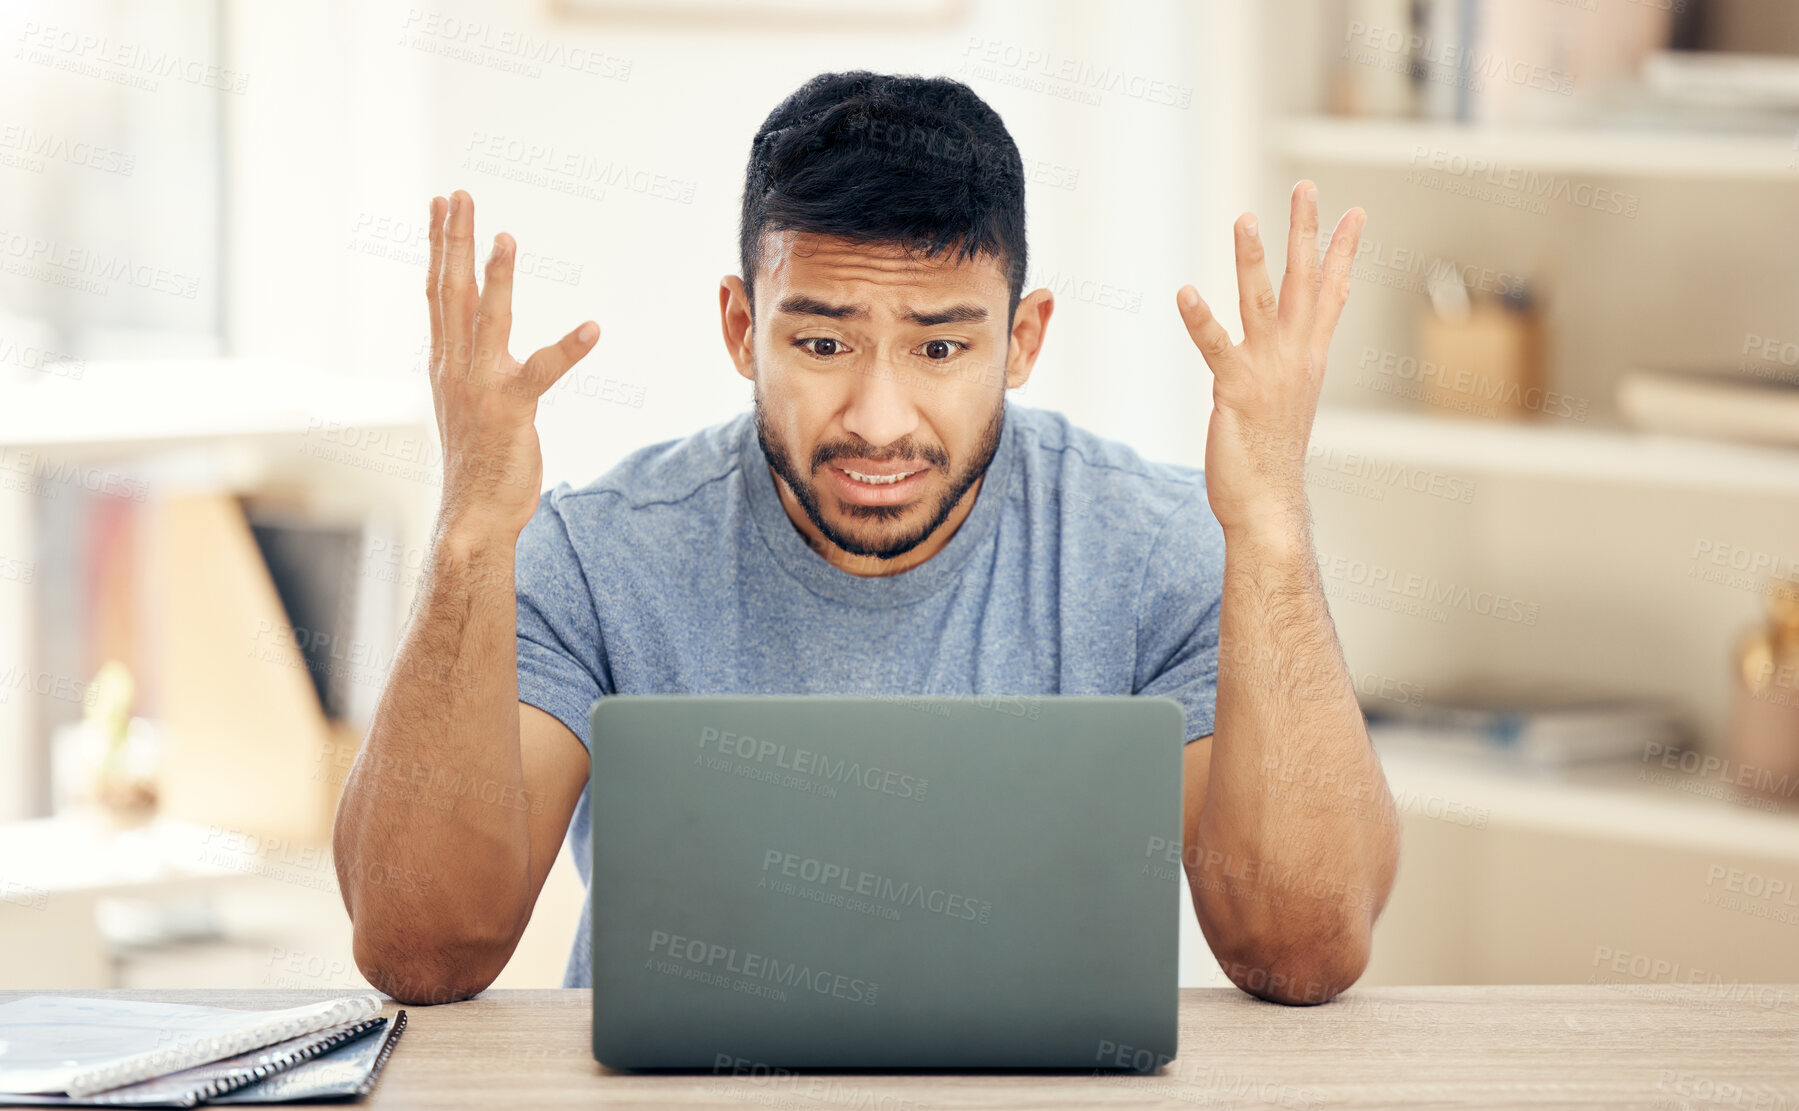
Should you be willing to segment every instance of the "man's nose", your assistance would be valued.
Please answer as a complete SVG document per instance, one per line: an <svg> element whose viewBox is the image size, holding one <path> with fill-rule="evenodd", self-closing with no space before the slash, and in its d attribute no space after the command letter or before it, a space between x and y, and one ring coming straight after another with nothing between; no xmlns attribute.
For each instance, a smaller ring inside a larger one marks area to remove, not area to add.
<svg viewBox="0 0 1799 1111"><path fill-rule="evenodd" d="M918 412L915 402L913 377L887 357L877 356L867 369L857 373L843 421L846 430L877 448L896 442L914 433L918 426Z"/></svg>

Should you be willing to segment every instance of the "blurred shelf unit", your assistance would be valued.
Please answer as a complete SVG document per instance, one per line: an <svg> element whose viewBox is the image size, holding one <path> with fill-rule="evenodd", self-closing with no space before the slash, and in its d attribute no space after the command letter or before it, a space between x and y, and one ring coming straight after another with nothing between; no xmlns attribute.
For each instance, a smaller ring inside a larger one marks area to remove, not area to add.
<svg viewBox="0 0 1799 1111"><path fill-rule="evenodd" d="M1318 411L1311 440L1312 451L1357 452L1372 458L1508 476L1647 485L1668 489L1799 495L1799 451L1624 430L1439 417L1427 414L1325 406Z"/></svg>
<svg viewBox="0 0 1799 1111"><path fill-rule="evenodd" d="M402 603L407 569L394 558L420 551L435 493L430 473L437 448L426 381L347 376L281 360L209 360L64 363L0 379L0 457L9 469L43 479L0 496L1 523L34 558L40 611L0 608L0 661L21 660L40 673L86 681L96 660L118 659L147 680L139 694L169 741L159 760L159 813L201 825L316 844L327 840L337 790L360 736ZM26 815L47 813L49 756L56 728L79 714L76 706L16 698L0 707L0 734L32 738L0 756L0 775L36 785L16 803ZM53 617L74 602L77 620Z"/></svg>
<svg viewBox="0 0 1799 1111"><path fill-rule="evenodd" d="M1799 186L1799 141L1792 131L1724 133L1674 129L1617 129L1565 126L1485 126L1407 119L1377 119L1305 115L1288 117L1276 124L1274 150L1293 162L1381 168L1433 168L1433 160L1454 158L1472 162L1479 160L1496 173L1515 168L1595 174L1733 181L1789 182Z"/></svg>

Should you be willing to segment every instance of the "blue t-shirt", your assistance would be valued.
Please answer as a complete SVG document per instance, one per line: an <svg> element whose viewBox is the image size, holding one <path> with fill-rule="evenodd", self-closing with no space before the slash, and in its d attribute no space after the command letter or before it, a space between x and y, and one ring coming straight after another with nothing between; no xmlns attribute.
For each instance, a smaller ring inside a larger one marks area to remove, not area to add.
<svg viewBox="0 0 1799 1111"><path fill-rule="evenodd" d="M1223 533L1209 507L1200 469L1144 460L1131 448L1075 427L1063 415L1008 402L1001 443L967 516L947 544L923 564L891 577L861 577L838 569L809 547L782 505L749 411L685 438L642 448L581 490L562 483L546 492L518 540L516 567L519 699L556 716L587 745L591 705L609 693L1006 695L1129 694L1170 696L1183 706L1188 740L1212 733L1224 557ZM589 899L568 961L564 986L591 986ZM584 885L591 875L590 810L584 789L568 833Z"/></svg>

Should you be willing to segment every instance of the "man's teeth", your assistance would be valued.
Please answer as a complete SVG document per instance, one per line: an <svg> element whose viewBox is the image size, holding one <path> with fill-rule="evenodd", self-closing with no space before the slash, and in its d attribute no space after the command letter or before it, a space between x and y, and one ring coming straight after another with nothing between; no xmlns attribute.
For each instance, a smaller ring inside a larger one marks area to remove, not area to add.
<svg viewBox="0 0 1799 1111"><path fill-rule="evenodd" d="M844 467L845 473L860 482L879 485L895 483L917 472L904 472L892 475L881 476L877 475L868 475Z"/></svg>

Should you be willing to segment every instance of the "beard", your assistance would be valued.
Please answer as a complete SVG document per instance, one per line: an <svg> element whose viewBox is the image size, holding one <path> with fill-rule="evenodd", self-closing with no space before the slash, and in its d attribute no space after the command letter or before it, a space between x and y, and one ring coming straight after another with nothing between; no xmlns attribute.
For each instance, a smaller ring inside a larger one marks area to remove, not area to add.
<svg viewBox="0 0 1799 1111"><path fill-rule="evenodd" d="M887 560L906 554L930 538L946 521L969 490L984 476L999 448L1004 427L1004 393L1003 389L967 466L951 480L924 524L910 531L887 539L856 535L827 521L821 511L821 499L811 474L836 458L862 458L871 462L924 461L948 475L950 459L942 449L934 446L919 451L906 440L882 452L866 451L859 445L843 441L819 443L811 455L809 472L802 474L766 419L759 375L755 387L755 418L758 441L771 467L792 491L809 520L827 540L849 554ZM888 506L861 506L837 500L839 510L855 521L884 522L897 520L915 509L919 502Z"/></svg>

